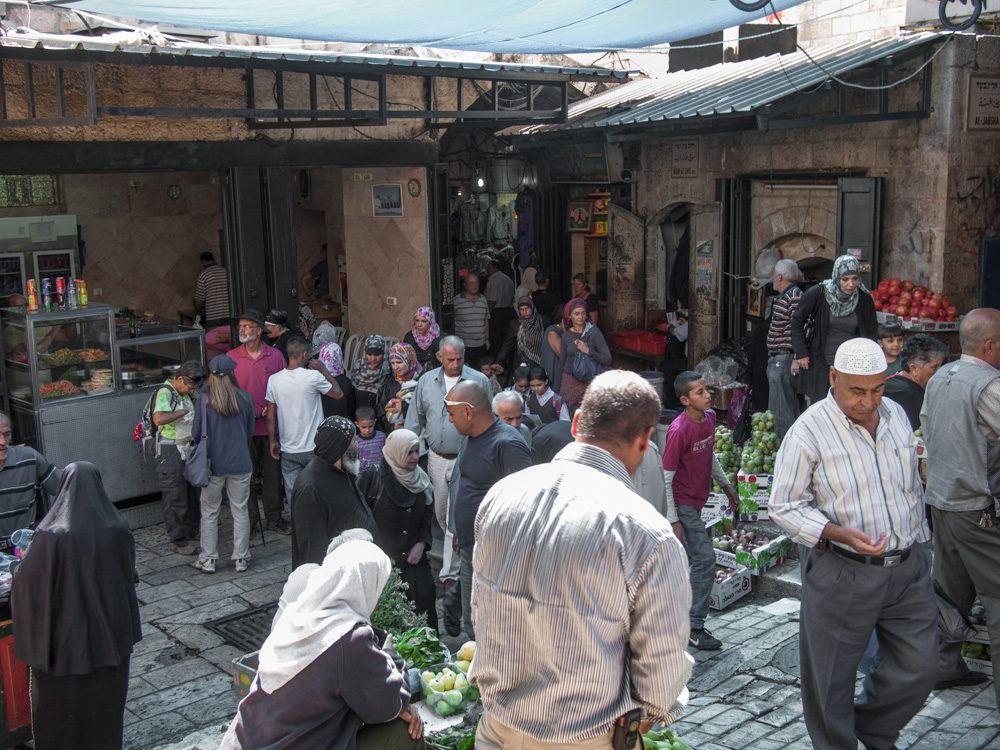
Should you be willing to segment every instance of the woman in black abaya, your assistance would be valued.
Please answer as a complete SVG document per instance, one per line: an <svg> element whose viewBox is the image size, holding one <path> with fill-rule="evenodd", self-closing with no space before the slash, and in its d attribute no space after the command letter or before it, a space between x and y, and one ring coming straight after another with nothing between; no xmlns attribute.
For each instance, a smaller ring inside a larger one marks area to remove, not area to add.
<svg viewBox="0 0 1000 750"><path fill-rule="evenodd" d="M132 648L142 637L135 585L135 547L128 523L112 504L104 488L97 468L86 461L67 465L55 502L36 530L29 549L13 580L11 602L16 656L31 668L31 702L34 745L37 750L119 750L122 746L123 720Z"/></svg>

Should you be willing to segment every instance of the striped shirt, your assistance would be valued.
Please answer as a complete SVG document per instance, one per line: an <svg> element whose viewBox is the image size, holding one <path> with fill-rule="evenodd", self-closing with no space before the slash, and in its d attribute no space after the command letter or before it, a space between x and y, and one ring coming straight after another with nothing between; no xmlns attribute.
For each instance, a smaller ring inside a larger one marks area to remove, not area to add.
<svg viewBox="0 0 1000 750"><path fill-rule="evenodd" d="M464 293L455 297L453 304L455 335L459 336L467 347L480 347L486 344L487 336L486 325L490 315L489 305L485 297L480 294L471 302Z"/></svg>
<svg viewBox="0 0 1000 750"><path fill-rule="evenodd" d="M773 301L772 314L766 342L768 353L771 354L791 352L793 348L791 336L791 319L802 295L801 291L798 286L791 285Z"/></svg>
<svg viewBox="0 0 1000 750"><path fill-rule="evenodd" d="M195 286L194 301L196 309L204 305L206 321L216 321L230 317L230 309L228 279L226 270L218 265L212 265L199 273Z"/></svg>
<svg viewBox="0 0 1000 750"><path fill-rule="evenodd" d="M526 469L498 482L486 495L476 519L472 615L479 640L471 677L480 688L485 711L501 723L543 742L574 743L606 734L617 717L640 706L648 719L670 722L677 718L687 701L686 685L694 661L686 652L691 596L685 552L662 515L634 492L626 467L609 453L593 445L573 443L562 449L551 463Z"/></svg>
<svg viewBox="0 0 1000 750"><path fill-rule="evenodd" d="M8 537L16 530L33 525L36 520L36 492L38 485L42 486L50 498L56 497L61 480L61 472L42 455L30 447L22 446L8 446L6 461L0 471L0 536Z"/></svg>
<svg viewBox="0 0 1000 750"><path fill-rule="evenodd" d="M811 547L817 544L827 523L858 529L875 539L884 534L888 537L887 550L903 550L930 539L924 513L922 486L919 479L916 440L904 410L892 400L883 398L878 409L880 418L875 438L863 427L851 421L838 406L831 390L828 397L811 406L791 427L778 451L769 507L770 518L788 532L797 542Z"/></svg>

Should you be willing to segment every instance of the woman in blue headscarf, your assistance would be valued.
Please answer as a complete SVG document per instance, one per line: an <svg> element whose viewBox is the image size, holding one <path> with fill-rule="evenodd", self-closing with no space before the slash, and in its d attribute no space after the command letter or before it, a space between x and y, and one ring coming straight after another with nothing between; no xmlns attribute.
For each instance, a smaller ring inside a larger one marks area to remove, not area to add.
<svg viewBox="0 0 1000 750"><path fill-rule="evenodd" d="M807 396L812 404L825 398L829 391L829 369L840 344L852 338L863 337L874 339L877 331L877 321L873 299L860 280L861 267L858 259L850 255L842 255L835 260L831 278L811 288L803 294L792 316L791 328L794 357L792 372L799 375L799 393Z"/></svg>

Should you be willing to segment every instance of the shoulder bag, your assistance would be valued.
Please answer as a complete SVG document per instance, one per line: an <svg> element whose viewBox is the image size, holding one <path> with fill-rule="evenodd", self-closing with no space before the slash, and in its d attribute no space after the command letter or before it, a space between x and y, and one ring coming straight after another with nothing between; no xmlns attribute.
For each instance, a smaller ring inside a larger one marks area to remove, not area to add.
<svg viewBox="0 0 1000 750"><path fill-rule="evenodd" d="M206 401L207 397L202 395L200 399L201 421L201 436L200 440L186 460L184 468L184 477L193 487L208 487L210 476L210 463L208 453L208 446Z"/></svg>

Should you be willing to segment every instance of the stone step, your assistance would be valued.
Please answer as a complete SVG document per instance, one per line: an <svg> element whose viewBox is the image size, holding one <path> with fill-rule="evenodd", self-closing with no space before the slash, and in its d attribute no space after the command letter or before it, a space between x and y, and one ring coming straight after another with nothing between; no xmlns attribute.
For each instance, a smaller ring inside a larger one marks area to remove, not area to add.
<svg viewBox="0 0 1000 750"><path fill-rule="evenodd" d="M800 564L798 560L789 558L782 564L769 570L762 575L754 577L753 581L752 596L764 599L778 599L787 597L800 598L801 590Z"/></svg>

